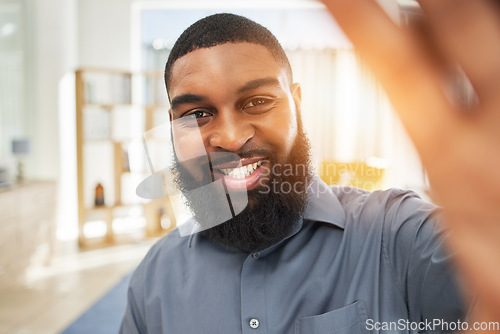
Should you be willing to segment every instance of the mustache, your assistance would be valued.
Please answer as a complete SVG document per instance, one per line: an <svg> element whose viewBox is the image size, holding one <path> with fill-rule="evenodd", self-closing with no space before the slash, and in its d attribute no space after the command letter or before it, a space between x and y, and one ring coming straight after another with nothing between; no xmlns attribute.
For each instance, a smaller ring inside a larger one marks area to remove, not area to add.
<svg viewBox="0 0 500 334"><path fill-rule="evenodd" d="M188 191L210 183L214 181L213 176L214 168L211 166L227 166L224 168L234 168L239 165L241 159L249 159L259 157L271 162L275 161L275 154L269 150L260 148L256 149L250 149L236 153L227 151L206 153L207 155L181 161L175 155L175 162L170 170L174 176L177 187L182 191Z"/></svg>
<svg viewBox="0 0 500 334"><path fill-rule="evenodd" d="M253 150L247 150L243 152L216 152L208 153L210 167L214 166L227 165L233 167L237 167L240 163L241 159L264 158L265 160L272 161L274 160L274 155L271 151L263 149L255 149Z"/></svg>
<svg viewBox="0 0 500 334"><path fill-rule="evenodd" d="M250 159L259 157L263 157L268 161L274 161L275 157L274 153L269 150L263 149L252 149L250 150L246 150L242 152L231 152L227 151L219 152L210 152L205 156L201 156L190 159L185 160L181 162L176 158L176 164L178 165L191 166L206 169L204 170L212 169L212 166L229 165L233 167L237 167L241 159ZM207 162L207 156L208 158L208 165Z"/></svg>

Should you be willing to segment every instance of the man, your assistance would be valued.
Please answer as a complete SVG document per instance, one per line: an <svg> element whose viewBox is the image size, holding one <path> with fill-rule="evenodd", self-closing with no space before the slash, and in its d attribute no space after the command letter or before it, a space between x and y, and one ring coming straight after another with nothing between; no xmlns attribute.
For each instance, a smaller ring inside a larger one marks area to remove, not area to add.
<svg viewBox="0 0 500 334"><path fill-rule="evenodd" d="M122 333L356 333L371 331L404 332L416 329L442 331L449 328L421 326L435 320L457 324L465 314L454 271L449 266L450 256L443 244L447 234L436 222L436 209L410 192L392 191L370 193L351 188L328 187L308 172L285 175L281 171L288 166L309 166L308 145L300 121L300 86L294 82L288 61L280 45L267 29L242 17L228 14L218 14L198 21L185 31L173 47L165 71L165 80L172 107L171 120L181 125L172 127L173 142L178 163L175 171L179 186L184 193L220 180L229 198L235 192L247 192L248 206L239 214L223 224L212 223L204 203L208 196L187 196L197 221L210 227L183 239L176 230L155 245L135 272L130 284L127 309L121 329ZM189 135L192 128L197 129L209 158L209 173L203 173L203 164L197 155L191 156L193 136ZM277 184L299 185L290 194L272 186Z"/></svg>

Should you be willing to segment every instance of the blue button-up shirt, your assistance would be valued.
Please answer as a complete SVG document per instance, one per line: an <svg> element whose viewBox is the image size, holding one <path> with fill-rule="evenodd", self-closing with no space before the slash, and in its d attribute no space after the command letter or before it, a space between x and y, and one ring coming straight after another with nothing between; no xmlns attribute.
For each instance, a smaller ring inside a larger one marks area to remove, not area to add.
<svg viewBox="0 0 500 334"><path fill-rule="evenodd" d="M403 333L415 328L420 322L422 330L426 319L454 322L463 315L463 305L459 296L455 277L449 265L450 257L442 245L446 234L436 223L436 207L423 201L413 192L395 190L368 192L355 188L329 187L316 177L310 188L310 198L303 220L289 237L261 252L250 254L228 250L197 234L189 237L180 237L178 232L174 231L154 245L135 272L130 283L127 308L120 333L236 334L279 333L311 334L384 332Z"/></svg>

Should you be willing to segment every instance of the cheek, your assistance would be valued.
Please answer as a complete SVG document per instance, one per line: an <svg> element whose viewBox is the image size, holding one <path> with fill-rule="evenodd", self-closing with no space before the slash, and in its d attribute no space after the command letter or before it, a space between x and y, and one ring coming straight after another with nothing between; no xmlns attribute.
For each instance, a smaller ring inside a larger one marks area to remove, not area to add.
<svg viewBox="0 0 500 334"><path fill-rule="evenodd" d="M173 128L173 139L174 147L177 157L180 162L185 161L196 158L202 157L207 155L204 143L199 129L191 129Z"/></svg>
<svg viewBox="0 0 500 334"><path fill-rule="evenodd" d="M275 153L279 161L282 161L288 157L295 141L297 134L297 121L295 111L289 109L272 115L272 119L269 119L266 123L266 127L264 133L265 138L264 140L273 145L277 149Z"/></svg>
<svg viewBox="0 0 500 334"><path fill-rule="evenodd" d="M174 147L177 158L180 163L184 168L192 176L194 180L202 182L210 171L208 167L208 157L204 146L200 146L199 141L194 140L194 142L190 141L194 138L186 137L174 138Z"/></svg>

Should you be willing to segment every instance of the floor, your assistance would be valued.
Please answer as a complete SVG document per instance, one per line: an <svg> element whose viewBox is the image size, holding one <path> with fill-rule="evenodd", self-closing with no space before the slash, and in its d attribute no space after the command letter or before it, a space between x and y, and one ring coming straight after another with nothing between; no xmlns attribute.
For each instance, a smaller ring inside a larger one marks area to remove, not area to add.
<svg viewBox="0 0 500 334"><path fill-rule="evenodd" d="M82 251L78 249L75 242L59 243L49 264L31 266L15 279L8 279L0 275L0 334L8 333L31 334L51 334L58 333L64 329L76 319L128 273L134 269L151 246L157 240L149 240L132 244Z"/></svg>

